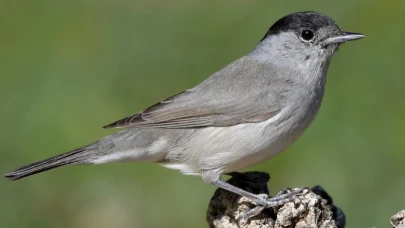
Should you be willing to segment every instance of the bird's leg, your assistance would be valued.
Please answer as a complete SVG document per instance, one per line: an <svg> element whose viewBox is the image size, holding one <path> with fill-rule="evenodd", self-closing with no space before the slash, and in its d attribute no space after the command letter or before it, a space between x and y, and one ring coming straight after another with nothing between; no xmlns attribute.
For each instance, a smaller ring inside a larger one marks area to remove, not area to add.
<svg viewBox="0 0 405 228"><path fill-rule="evenodd" d="M259 196L246 191L240 188L234 186L226 182L220 180L216 180L213 184L221 188L247 198L254 202L257 206L272 207L280 206L281 205L290 202L294 201L297 199L296 195L301 193L305 191L305 187L304 189L300 189L283 194L279 194L275 197L269 198L266 199Z"/></svg>
<svg viewBox="0 0 405 228"><path fill-rule="evenodd" d="M263 198L259 196L246 191L240 188L234 186L228 183L221 180L218 180L212 183L218 187L234 193L238 195L243 196L249 199L255 203L257 205L265 206L267 203L266 199Z"/></svg>
<svg viewBox="0 0 405 228"><path fill-rule="evenodd" d="M246 220L260 213L264 208L274 207L282 205L286 203L295 201L299 198L296 195L300 194L306 191L308 189L306 188L299 189L292 191L288 188L284 189L278 194L274 197L270 198L263 198L259 196L246 191L240 188L234 186L226 182L219 180L212 183L220 188L221 188L247 198L251 200L257 206L252 209L245 214L241 216L241 219Z"/></svg>

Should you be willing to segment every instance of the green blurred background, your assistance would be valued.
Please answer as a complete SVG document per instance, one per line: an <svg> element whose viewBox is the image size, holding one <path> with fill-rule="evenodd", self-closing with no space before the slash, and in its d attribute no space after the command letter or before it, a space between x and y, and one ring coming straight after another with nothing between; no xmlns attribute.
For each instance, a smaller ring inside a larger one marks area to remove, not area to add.
<svg viewBox="0 0 405 228"><path fill-rule="evenodd" d="M249 169L269 172L273 176L269 186L274 193L285 187L322 185L333 197L336 204L343 209L347 217L348 227L389 227L389 217L401 209L405 209L405 125L404 84L405 0L324 1L214 0L164 0L136 1L122 0L44 1L10 1L0 0L0 116L2 128L0 135L0 171L4 173L21 165L82 146L113 132L100 127L138 111L166 97L191 87L232 61L249 52L262 37L272 23L284 15L298 11L313 10L325 13L334 19L344 30L365 33L365 39L344 45L335 56L329 69L325 98L318 116L311 126L297 142L281 155ZM78 228L91 227L206 227L205 212L215 188L203 182L201 178L181 175L177 172L152 164L125 163L96 166L79 166L60 169L16 182L0 181L0 227L74 227Z"/></svg>

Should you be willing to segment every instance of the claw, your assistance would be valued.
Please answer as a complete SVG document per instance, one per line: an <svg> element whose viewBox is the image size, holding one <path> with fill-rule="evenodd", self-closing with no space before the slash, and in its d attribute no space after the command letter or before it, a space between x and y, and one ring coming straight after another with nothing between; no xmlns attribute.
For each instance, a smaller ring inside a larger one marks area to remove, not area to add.
<svg viewBox="0 0 405 228"><path fill-rule="evenodd" d="M261 213L266 207L264 206L256 206L256 207L241 215L240 216L238 219L240 221L246 223L248 219L257 215Z"/></svg>
<svg viewBox="0 0 405 228"><path fill-rule="evenodd" d="M265 208L276 207L286 204L286 203L299 201L300 199L297 195L308 192L311 189L307 188L303 188L295 190L293 190L289 188L285 188L276 195L275 197L266 199L258 200L255 201L256 207L250 210L244 214L240 216L238 220L241 222L245 222L250 218L255 216L261 213Z"/></svg>
<svg viewBox="0 0 405 228"><path fill-rule="evenodd" d="M283 189L274 197L280 197L278 196L284 195L290 192L292 192L292 189L288 187Z"/></svg>

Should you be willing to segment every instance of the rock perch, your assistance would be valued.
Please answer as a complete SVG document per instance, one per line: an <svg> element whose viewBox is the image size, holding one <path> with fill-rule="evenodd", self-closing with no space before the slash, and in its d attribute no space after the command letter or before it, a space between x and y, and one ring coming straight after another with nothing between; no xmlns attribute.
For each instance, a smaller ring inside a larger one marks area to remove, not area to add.
<svg viewBox="0 0 405 228"><path fill-rule="evenodd" d="M246 221L242 219L242 216L255 207L247 198L239 196L222 189L217 189L210 202L207 214L207 220L211 228L283 228L287 227L306 228L341 228L345 227L345 216L342 210L333 205L331 197L319 186L315 186L310 190L300 196L300 200L296 202L290 202L275 208L268 208L263 210L258 214L250 218ZM248 172L246 173L232 173L232 177L227 181L232 184L255 194L269 194L267 183L270 178L269 174L262 172Z"/></svg>

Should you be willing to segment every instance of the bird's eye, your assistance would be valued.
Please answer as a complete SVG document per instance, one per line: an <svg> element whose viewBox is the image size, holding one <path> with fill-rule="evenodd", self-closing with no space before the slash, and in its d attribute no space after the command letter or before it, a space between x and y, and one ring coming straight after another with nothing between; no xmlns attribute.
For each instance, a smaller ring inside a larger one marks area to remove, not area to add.
<svg viewBox="0 0 405 228"><path fill-rule="evenodd" d="M306 41L310 41L314 36L314 33L310 30L303 30L301 35L302 39Z"/></svg>

